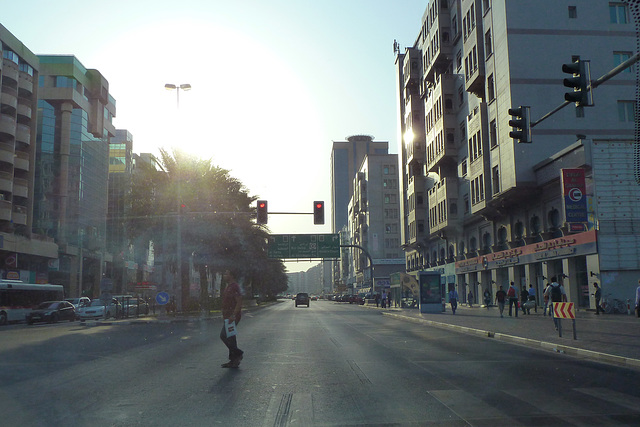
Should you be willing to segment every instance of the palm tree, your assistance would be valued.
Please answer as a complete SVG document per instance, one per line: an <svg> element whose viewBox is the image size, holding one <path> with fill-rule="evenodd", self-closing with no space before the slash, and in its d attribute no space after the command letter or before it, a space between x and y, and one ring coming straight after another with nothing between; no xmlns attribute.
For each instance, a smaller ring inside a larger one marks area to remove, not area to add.
<svg viewBox="0 0 640 427"><path fill-rule="evenodd" d="M281 261L268 260L266 249L267 233L265 228L254 223L255 209L250 206L257 198L250 196L247 189L225 169L212 165L211 160L204 160L177 150L171 153L160 149L160 158L155 166L143 166L135 176L132 191L132 214L129 220L130 239L139 239L155 243L155 254L163 259L172 273L183 272L179 280L183 306L189 297L189 261L193 264L200 277L200 283L204 285L209 277L230 267L239 267L250 283L260 283L260 272L267 272L270 282L277 282L278 271L282 271L286 288L286 275ZM201 285L201 298L206 297L206 289ZM178 241L181 241L181 250L178 254ZM280 263L280 267L271 265Z"/></svg>

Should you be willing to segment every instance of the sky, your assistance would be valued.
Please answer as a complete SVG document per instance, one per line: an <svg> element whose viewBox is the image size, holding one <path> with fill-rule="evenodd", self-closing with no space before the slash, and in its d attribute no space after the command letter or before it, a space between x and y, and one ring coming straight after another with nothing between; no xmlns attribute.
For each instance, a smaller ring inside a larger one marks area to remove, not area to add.
<svg viewBox="0 0 640 427"><path fill-rule="evenodd" d="M161 147L170 150L177 148L211 160L214 165L230 170L231 175L243 182L250 194L268 201L269 212L312 212L314 200L325 200L326 225L313 225L312 215L269 215L269 229L272 234L330 233L330 158L332 143L357 134L373 135L377 141L389 141L390 153L397 153L398 127L393 41L397 40L402 49L414 45L428 0L245 0L240 2L216 0L112 0L108 2L92 0L26 0L19 2L2 1L0 22L34 54L72 54L88 69L98 69L109 83L109 91L116 101L115 127L132 133L135 153L157 153ZM191 84L190 91L165 90L166 84ZM310 264L287 262L288 271L306 270Z"/></svg>

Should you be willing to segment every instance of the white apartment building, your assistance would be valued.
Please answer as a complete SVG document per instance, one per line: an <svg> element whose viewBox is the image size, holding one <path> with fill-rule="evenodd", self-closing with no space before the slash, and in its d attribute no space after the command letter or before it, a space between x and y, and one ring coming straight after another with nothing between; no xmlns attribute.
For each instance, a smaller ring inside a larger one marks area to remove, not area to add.
<svg viewBox="0 0 640 427"><path fill-rule="evenodd" d="M398 154L369 154L364 158L360 167L353 179L353 191L348 210L348 227L351 244L364 248L371 258L370 260L360 248L351 248L349 256L348 288L368 292L371 287L382 288L389 286L389 275L400 270L404 267L403 253L400 244L400 206L398 194Z"/></svg>
<svg viewBox="0 0 640 427"><path fill-rule="evenodd" d="M635 54L637 46L636 2L589 0L574 2L558 0L521 1L513 0L430 0L427 6L415 44L402 50L398 45L396 58L400 139L399 149L402 237L407 273L428 270L441 272L445 287L456 287L461 296L470 290L476 298L487 288L494 294L498 286L514 281L518 286L535 285L539 296L544 284L554 276L565 286L569 299L585 309L593 305L590 285L597 281L611 297L630 299L640 276L639 236L640 224L640 187L638 183L638 156L637 65L594 90L595 106L580 109L570 104L532 128L532 144L519 144L510 137L509 108L529 105L534 122L563 103L565 93L572 89L563 86L562 64L589 59L593 81ZM576 169L584 178L585 217L579 222L567 221L567 201L562 186L563 170Z"/></svg>

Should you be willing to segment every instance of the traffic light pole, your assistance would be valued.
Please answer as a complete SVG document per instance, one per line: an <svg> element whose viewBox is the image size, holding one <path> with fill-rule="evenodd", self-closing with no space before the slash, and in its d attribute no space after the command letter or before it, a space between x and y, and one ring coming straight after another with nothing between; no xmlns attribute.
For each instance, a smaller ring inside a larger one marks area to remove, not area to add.
<svg viewBox="0 0 640 427"><path fill-rule="evenodd" d="M637 53L632 57L619 65L596 80L590 83L588 87L589 91L590 90L594 89L610 79L633 65L640 60L640 53ZM532 121L530 125L532 128L540 123L566 106L574 102L568 101L564 101L563 103L546 114L536 121Z"/></svg>

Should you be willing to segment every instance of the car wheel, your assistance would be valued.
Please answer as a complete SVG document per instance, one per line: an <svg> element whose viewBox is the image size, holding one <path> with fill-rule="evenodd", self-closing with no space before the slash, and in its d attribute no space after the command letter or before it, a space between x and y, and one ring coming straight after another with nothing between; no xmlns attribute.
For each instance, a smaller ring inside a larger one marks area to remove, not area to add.
<svg viewBox="0 0 640 427"><path fill-rule="evenodd" d="M3 326L7 324L7 316L5 312L1 312L3 313L0 313L0 326Z"/></svg>
<svg viewBox="0 0 640 427"><path fill-rule="evenodd" d="M57 314L53 314L51 317L51 318L50 322L53 323L57 323L59 319L58 315Z"/></svg>
<svg viewBox="0 0 640 427"><path fill-rule="evenodd" d="M30 319L28 319L27 322L28 325L33 325L34 322Z"/></svg>

